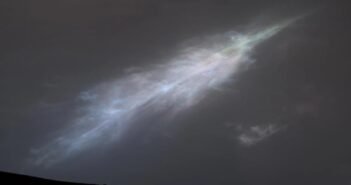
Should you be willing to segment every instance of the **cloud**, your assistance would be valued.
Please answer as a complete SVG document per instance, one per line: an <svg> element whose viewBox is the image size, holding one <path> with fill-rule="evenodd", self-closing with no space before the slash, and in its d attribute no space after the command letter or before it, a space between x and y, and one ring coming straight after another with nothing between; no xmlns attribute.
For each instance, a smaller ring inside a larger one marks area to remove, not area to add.
<svg viewBox="0 0 351 185"><path fill-rule="evenodd" d="M277 126L273 124L270 124L266 125L260 125L252 126L246 129L240 127L237 129L243 132L239 134L237 138L241 144L248 146L250 146L256 144L261 141L271 136L283 128Z"/></svg>
<svg viewBox="0 0 351 185"><path fill-rule="evenodd" d="M32 152L33 156L30 160L35 165L49 166L76 155L83 151L105 145L112 145L120 138L126 135L131 125L138 121L142 122L145 116L151 116L159 114L170 117L185 111L203 101L211 89L218 87L232 78L247 62L251 63L251 53L257 45L273 36L290 24L293 19L258 30L241 34L234 32L219 34L205 42L183 50L180 55L163 64L149 67L137 67L141 70L128 69L126 75L109 82L100 84L79 94L78 99L86 103L79 107L81 113L68 122L67 126L55 137L41 147L34 148ZM247 134L242 136L242 140L247 143L253 143L275 132L274 126L263 129L259 127L252 127Z"/></svg>

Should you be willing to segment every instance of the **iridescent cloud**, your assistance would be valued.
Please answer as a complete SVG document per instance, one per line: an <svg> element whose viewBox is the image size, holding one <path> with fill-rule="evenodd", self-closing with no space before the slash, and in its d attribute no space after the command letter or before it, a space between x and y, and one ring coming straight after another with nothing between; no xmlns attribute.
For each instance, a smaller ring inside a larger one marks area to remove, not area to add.
<svg viewBox="0 0 351 185"><path fill-rule="evenodd" d="M108 145L116 142L126 131L131 122L143 121L139 113L151 115L164 110L171 115L177 114L195 105L205 99L210 89L218 87L229 79L245 65L250 63L250 55L254 48L260 43L270 38L296 20L294 18L263 29L241 34L232 32L217 36L204 43L197 46L184 49L181 55L164 64L155 66L152 68L141 68L138 72L130 73L121 78L111 82L102 84L95 87L90 90L82 92L79 96L81 101L88 102L82 108L83 114L71 121L68 127L63 129L61 135L46 145L32 150L33 156L31 162L37 165L49 166L95 146L103 144Z"/></svg>

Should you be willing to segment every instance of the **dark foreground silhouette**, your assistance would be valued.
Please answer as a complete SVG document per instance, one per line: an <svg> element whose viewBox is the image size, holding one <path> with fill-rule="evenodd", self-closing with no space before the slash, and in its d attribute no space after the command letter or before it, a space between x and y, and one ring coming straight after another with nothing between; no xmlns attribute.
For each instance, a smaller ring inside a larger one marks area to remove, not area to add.
<svg viewBox="0 0 351 185"><path fill-rule="evenodd" d="M76 183L72 182L68 182L52 180L41 178L24 175L17 174L5 172L0 172L0 184L10 184L17 185L21 184L40 185L92 185L94 184Z"/></svg>

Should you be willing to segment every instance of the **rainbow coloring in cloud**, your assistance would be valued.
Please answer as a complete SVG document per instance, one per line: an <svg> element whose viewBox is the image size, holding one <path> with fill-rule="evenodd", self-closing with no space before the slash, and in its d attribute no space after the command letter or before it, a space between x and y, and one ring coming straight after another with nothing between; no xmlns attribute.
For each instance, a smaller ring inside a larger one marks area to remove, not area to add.
<svg viewBox="0 0 351 185"><path fill-rule="evenodd" d="M70 125L62 130L62 134L42 147L37 148L32 151L34 157L30 161L37 165L49 166L101 144L108 145L116 142L125 133L131 122L142 122L140 114L147 115L151 115L161 111L165 111L170 115L179 114L205 99L210 89L220 87L223 83L227 81L251 61L250 56L255 47L262 42L272 37L295 21L297 19L290 19L290 20L256 31L241 34L235 33L228 33L221 35L215 37L209 41L194 47L185 48L181 55L166 63L149 68L142 68L138 71L129 73L113 82L105 83L97 86L87 91L82 92L79 96L82 101L86 102L82 109L84 113L80 116L71 121Z"/></svg>

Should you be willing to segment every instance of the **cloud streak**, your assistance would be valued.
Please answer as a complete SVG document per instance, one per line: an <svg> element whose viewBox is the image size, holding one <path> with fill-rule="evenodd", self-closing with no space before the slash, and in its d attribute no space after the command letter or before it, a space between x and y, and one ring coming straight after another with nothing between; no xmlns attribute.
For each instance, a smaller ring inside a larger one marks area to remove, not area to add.
<svg viewBox="0 0 351 185"><path fill-rule="evenodd" d="M282 129L273 124L267 124L269 125L252 126L245 130L240 134L238 136L238 141L242 144L246 146L250 146L256 144L261 141L269 137L278 132L278 131Z"/></svg>
<svg viewBox="0 0 351 185"><path fill-rule="evenodd" d="M82 108L82 115L72 120L67 128L64 128L61 135L54 139L46 145L32 150L33 157L30 160L33 164L43 166L50 166L65 159L75 155L87 149L95 147L102 144L109 145L117 140L125 134L127 129L132 122L142 121L142 115L151 115L160 112L165 112L169 115L175 115L197 104L205 98L209 90L217 87L227 81L234 75L241 70L243 66L250 63L250 55L255 47L263 41L267 40L292 23L296 19L291 19L284 22L250 32L241 34L231 32L216 36L197 46L184 49L181 55L165 64L154 66L150 68L142 68L136 72L132 72L117 80L99 85L87 91L82 92L79 96L79 100L86 103ZM275 132L275 128L270 127L265 129L255 128L251 128L251 132L255 133L259 139ZM251 139L243 135L241 140L247 143L253 143L256 139Z"/></svg>

